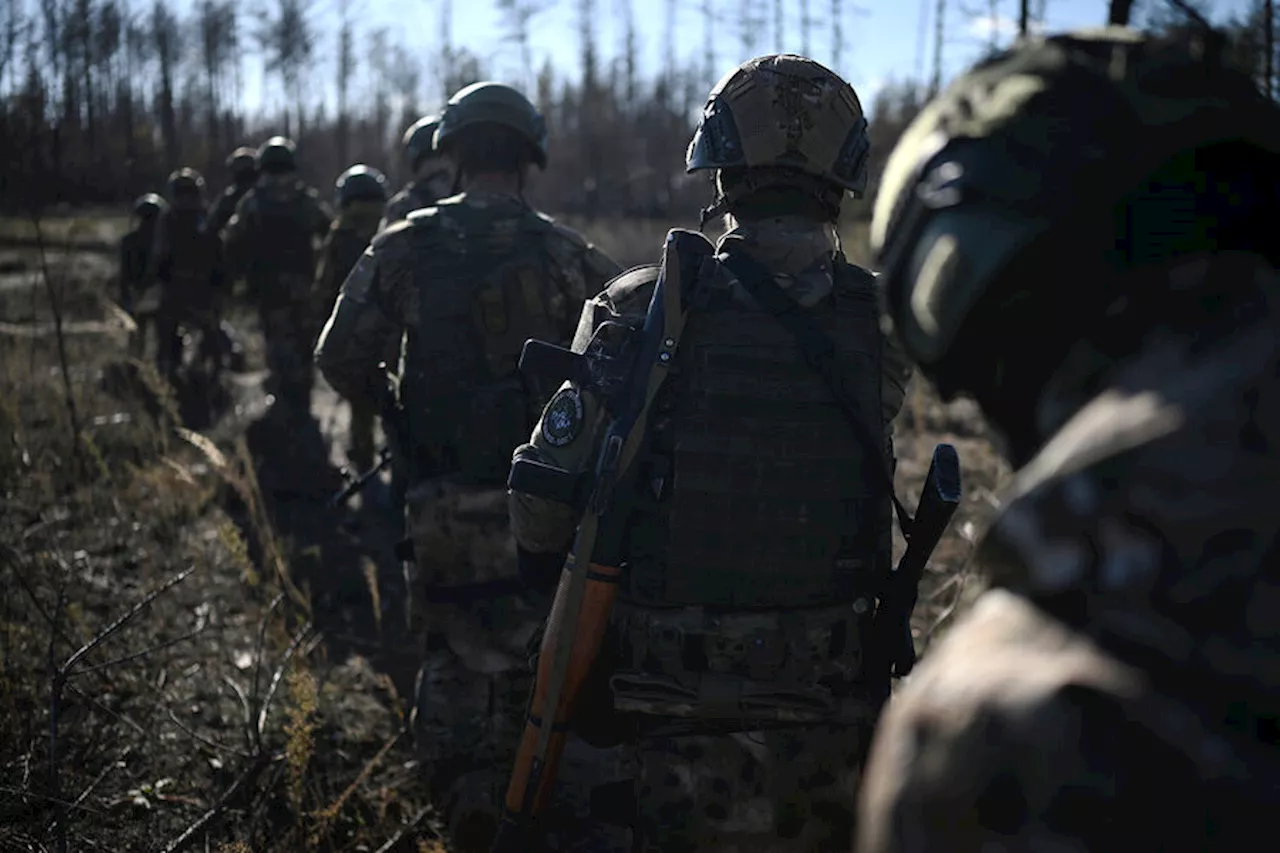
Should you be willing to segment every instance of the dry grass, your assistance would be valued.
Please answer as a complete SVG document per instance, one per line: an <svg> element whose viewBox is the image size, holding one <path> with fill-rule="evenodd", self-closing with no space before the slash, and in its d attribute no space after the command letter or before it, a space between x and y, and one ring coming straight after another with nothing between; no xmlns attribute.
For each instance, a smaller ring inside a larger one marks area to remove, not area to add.
<svg viewBox="0 0 1280 853"><path fill-rule="evenodd" d="M108 325L67 337L72 397L82 430L74 435L52 336L0 333L0 543L0 736L0 849L171 850L378 850L395 838L395 850L443 850L404 735L404 699L374 661L336 648L320 628L325 606L310 597L300 566L318 561L316 544L279 532L243 433L225 429L203 435L182 430L174 394L149 366L125 356L125 331ZM908 505L914 505L936 441L955 443L965 472L965 500L927 575L914 622L923 647L973 588L963 568L1007 474L970 405L942 405L923 383L914 385L898 425L899 486ZM110 318L109 268L78 255L54 255L54 272L68 319L75 324ZM651 262L669 223L605 222L579 226L623 263ZM0 277L0 322L27 327L50 319L43 289L3 285ZM371 610L369 643L384 632L377 566L355 559L348 570ZM10 253L0 259L11 274L31 273L31 254ZM865 244L865 224L845 227L846 248ZM106 640L94 640L133 607L138 612ZM143 605L146 596L189 569L190 574ZM51 227L65 237L76 227Z"/></svg>
<svg viewBox="0 0 1280 853"><path fill-rule="evenodd" d="M52 335L0 335L0 565L0 849L153 850L375 850L427 806L404 750L392 761L385 745L400 742L404 714L368 662L356 657L330 661L324 639L312 628L311 602L290 581L292 554L273 529L247 453L232 440L221 446L179 428L173 394L149 366L126 357L123 332L68 336L71 393L83 432L72 430ZM103 318L105 276L54 256L52 270L72 321ZM37 289L0 288L0 319L21 326L48 320L48 303ZM34 263L30 255L11 255L8 268ZM107 636L107 628L131 612L127 622ZM419 838L433 837L424 822Z"/></svg>

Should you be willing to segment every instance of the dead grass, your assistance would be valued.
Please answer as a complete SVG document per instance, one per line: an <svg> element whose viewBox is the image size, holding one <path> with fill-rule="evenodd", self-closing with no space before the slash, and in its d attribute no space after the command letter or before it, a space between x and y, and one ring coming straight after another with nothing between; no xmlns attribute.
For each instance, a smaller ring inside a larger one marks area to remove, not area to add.
<svg viewBox="0 0 1280 853"><path fill-rule="evenodd" d="M125 356L125 332L116 330L67 337L72 393L83 432L74 436L50 335L0 335L0 507L0 749L0 849L169 850L444 850L404 735L405 704L391 680L358 654L333 655L306 587L294 585L301 564L314 560L314 545L282 537L273 524L248 445L234 432L212 439L181 429L174 394L149 365ZM914 507L936 441L956 444L965 476L965 500L926 575L913 626L924 648L977 588L963 567L993 511L995 493L1008 475L971 405L944 405L917 380L897 426L898 488ZM109 271L72 255L53 259L71 322L107 317ZM577 223L622 263L651 262L670 223ZM46 322L50 311L40 288L0 287L0 318L15 324ZM124 626L67 668L65 663L147 595L189 569L191 574L147 604ZM375 636L383 631L376 566L356 562L349 571L368 592ZM846 249L865 244L865 223L845 226ZM51 699L61 678L61 701Z"/></svg>
<svg viewBox="0 0 1280 853"><path fill-rule="evenodd" d="M373 850L415 818L420 828L406 840L433 838L430 822L420 820L427 803L400 737L404 716L393 687L360 658L329 659L325 639L312 628L311 602L290 582L292 553L273 531L247 451L180 430L172 393L149 366L126 357L123 333L68 336L72 395L83 426L79 437L71 429L51 335L0 335L0 506L0 722L0 849L151 850ZM100 316L105 279L84 276L54 259L69 318L80 322ZM48 306L29 290L0 290L0 316L30 323L48 320ZM108 634L109 627L131 612L128 622Z"/></svg>

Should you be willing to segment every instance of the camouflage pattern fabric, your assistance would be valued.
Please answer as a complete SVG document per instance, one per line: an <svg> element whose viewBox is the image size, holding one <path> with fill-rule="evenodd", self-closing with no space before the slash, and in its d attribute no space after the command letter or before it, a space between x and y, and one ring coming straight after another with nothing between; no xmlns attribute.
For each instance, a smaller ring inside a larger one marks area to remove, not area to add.
<svg viewBox="0 0 1280 853"><path fill-rule="evenodd" d="M184 327L200 333L200 358L215 375L221 370L222 354L220 328L224 275L220 243L215 236L207 231L203 212L191 210L171 210L162 215L159 225L154 262L161 289L160 304L156 317L158 367L163 375L171 377L182 360L182 342L179 329Z"/></svg>
<svg viewBox="0 0 1280 853"><path fill-rule="evenodd" d="M808 853L847 850L854 817L853 801L870 733L862 727L813 727L800 729L641 740L637 748L639 822L643 843L638 849L666 853Z"/></svg>
<svg viewBox="0 0 1280 853"><path fill-rule="evenodd" d="M1278 533L1274 496L1280 477L1280 311L1274 298L1280 275L1253 254L1190 257L1169 267L1166 299L1188 299L1183 322L1149 329L1138 351L1116 362L1080 342L1038 404L1038 417L1054 435L1013 481L1008 502L975 557L996 586L926 659L886 712L871 756L862 803L860 853L939 850L1233 850L1256 846L1280 809L1280 678Z"/></svg>
<svg viewBox="0 0 1280 853"><path fill-rule="evenodd" d="M342 284L375 234L382 204L359 199L340 211L322 247L315 289L312 296L312 316L322 323L331 313ZM377 407L367 402L351 404L349 459L361 470L367 470L374 463L374 420L378 413ZM386 356L387 364L394 364L398 356L399 344L398 340L390 343Z"/></svg>
<svg viewBox="0 0 1280 853"><path fill-rule="evenodd" d="M267 347L268 389L296 413L307 413L313 380L311 352L318 321L312 314L310 302L315 273L314 242L324 236L330 228L330 214L315 192L290 175L266 175L243 197L222 236L229 268L246 279L251 300L256 304Z"/></svg>
<svg viewBox="0 0 1280 853"><path fill-rule="evenodd" d="M495 828L509 776L509 761L522 730L532 673L529 667L529 644L551 603L519 588L514 541L508 528L506 488L465 484L452 474L431 477L419 468L406 493L406 534L413 545L415 574L412 589L427 637L427 651L420 674L412 724L419 753L438 800L464 848L472 837L483 839L480 849L488 849L486 833ZM384 377L379 368L391 344L414 336L421 323L419 288L431 286L431 267L422 265L421 240L434 240L439 219L413 217L378 235L347 278L316 349L316 361L330 385L355 406L378 406L384 391ZM551 283L565 298L564 312L575 312L618 270L615 264L573 231L553 225L541 232ZM454 201L478 219L519 222L530 213L521 199L487 193L458 196ZM448 273L447 239L436 243L441 276ZM499 581L502 593L476 592L466 586Z"/></svg>
<svg viewBox="0 0 1280 853"><path fill-rule="evenodd" d="M869 737L870 724L836 726L809 724L762 732L737 731L670 738L644 738L629 744L639 776L637 784L639 849L659 851L798 851L847 849L854 816L854 791ZM832 258L837 244L829 228L810 219L789 216L748 223L730 222L725 239L739 240L752 256L777 271L777 283L802 305L813 305L834 289ZM537 553L552 553L570 540L577 519L566 505L515 492L509 496L512 524L522 548ZM550 442L541 423L518 452L575 472L593 465L601 435L602 413L590 395L582 394L583 413L569 440ZM626 290L612 286L585 306L573 347L581 352L601 321L620 318L632 322L643 317L652 292L652 283ZM913 368L892 338L884 339L881 366L881 414L887 426L901 409ZM618 766L602 761L596 786L617 782ZM872 700L865 716L872 717L879 704ZM648 714L649 719L669 722L673 718Z"/></svg>
<svg viewBox="0 0 1280 853"><path fill-rule="evenodd" d="M232 183L223 192L214 203L209 215L209 229L214 234L220 234L234 214L240 201L252 187L254 183Z"/></svg>
<svg viewBox="0 0 1280 853"><path fill-rule="evenodd" d="M442 172L438 175L410 182L387 202L382 218L377 227L380 232L391 225L408 217L413 211L432 206L440 199L448 195L447 172Z"/></svg>

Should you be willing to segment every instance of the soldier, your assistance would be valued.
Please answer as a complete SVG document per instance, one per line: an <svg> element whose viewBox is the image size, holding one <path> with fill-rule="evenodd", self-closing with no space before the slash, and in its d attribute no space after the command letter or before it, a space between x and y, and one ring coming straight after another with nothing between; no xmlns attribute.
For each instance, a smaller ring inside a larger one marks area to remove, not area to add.
<svg viewBox="0 0 1280 853"><path fill-rule="evenodd" d="M345 283L315 353L319 367L332 387L354 404L383 408L387 346L404 340L403 364L396 374L395 404L401 415L392 426L407 466L406 526L427 607L427 657L421 670L413 718L416 745L456 834L479 839L458 843L483 849L496 823L507 760L521 725L528 684L525 644L545 614L545 600L529 594L516 575L515 546L508 530L505 483L511 452L527 435L545 399L530 392L516 369L524 341L535 336L568 342L583 304L620 268L580 236L532 209L522 194L528 174L547 163L545 123L532 104L513 87L485 81L462 89L450 101L437 130L436 145L457 167L462 192L389 227L376 237Z"/></svg>
<svg viewBox="0 0 1280 853"><path fill-rule="evenodd" d="M160 195L149 193L138 198L133 205L134 228L122 237L120 245L120 281L121 305L135 320L137 329L130 343L131 350L140 355L145 348L146 324L152 319L150 311L146 311L140 299L151 283L150 277L153 273L152 259L157 237L157 226L168 205Z"/></svg>
<svg viewBox="0 0 1280 853"><path fill-rule="evenodd" d="M715 247L688 231L682 239L706 247L666 306L687 309L683 340L661 343L671 373L655 396L632 478L620 472L612 507L600 517L599 536L623 568L605 647L615 650L602 668L613 710L627 720L638 767L638 850L846 850L852 825L852 797L874 720L889 691L889 675L869 666L870 605L889 567L891 536L891 425L903 401L911 367L880 329L875 275L845 259L834 231L846 193L861 195L867 182L867 123L853 87L826 68L800 56L772 55L751 60L726 75L712 91L687 154L687 171L714 171L717 198L703 218L724 214L727 232ZM513 464L537 463L573 473L593 470L602 438L601 399L571 381L556 394ZM555 583L573 536L577 518L567 505L513 490L510 511L524 572ZM573 349L582 353L610 321L640 328L655 290L658 267L640 267L615 280L585 308ZM830 351L838 393L802 353ZM608 718L608 705L579 711L581 727ZM805 319L802 333L776 312Z"/></svg>
<svg viewBox="0 0 1280 853"><path fill-rule="evenodd" d="M436 150L435 135L440 122L439 116L424 116L406 130L402 142L408 166L414 177L400 192L396 193L387 205L379 230L383 230L391 224L407 217L412 211L434 205L440 199L452 193L454 178L452 167L448 159Z"/></svg>
<svg viewBox="0 0 1280 853"><path fill-rule="evenodd" d="M267 361L271 376L267 387L283 405L286 414L308 415L312 380L311 346L315 338L316 319L311 316L311 292L314 282L317 243L330 229L330 214L314 189L305 185L296 175L296 150L293 141L277 136L266 141L257 152L258 183L243 196L223 235L229 264L247 280L249 297L256 304L267 347Z"/></svg>
<svg viewBox="0 0 1280 853"><path fill-rule="evenodd" d="M944 396L971 395L1001 434L1018 473L975 559L994 586L933 651L885 713L868 766L858 848L863 853L897 851L1238 850L1267 845L1280 804L1277 514L1280 432L1280 243L1274 239L1280 179L1280 116L1246 76L1226 66L1223 40L1207 30L1164 39L1112 28L1025 41L963 75L913 122L889 160L875 211L873 242L884 268L888 305L906 348Z"/></svg>
<svg viewBox="0 0 1280 853"><path fill-rule="evenodd" d="M378 170L358 163L340 174L335 186L337 214L322 250L313 305L313 316L326 319L332 310L342 285L376 232L387 197L385 176ZM367 470L372 466L374 449L373 422L377 411L369 406L367 400L352 404L350 427L350 460L358 469ZM385 360L390 365L399 356L397 339L395 347L389 347Z"/></svg>
<svg viewBox="0 0 1280 853"><path fill-rule="evenodd" d="M172 382L182 361L182 327L200 333L199 356L209 376L216 382L222 366L220 318L223 277L220 246L216 236L206 229L205 181L198 171L183 167L171 174L168 180L169 209L161 216L155 259L156 274L161 286L161 297L157 320L157 365L163 375Z"/></svg>
<svg viewBox="0 0 1280 853"><path fill-rule="evenodd" d="M215 234L220 234L234 213L240 200L254 185L257 179L256 153L254 149L242 146L233 151L226 161L226 166L232 177L232 181L218 198L210 214L208 227Z"/></svg>

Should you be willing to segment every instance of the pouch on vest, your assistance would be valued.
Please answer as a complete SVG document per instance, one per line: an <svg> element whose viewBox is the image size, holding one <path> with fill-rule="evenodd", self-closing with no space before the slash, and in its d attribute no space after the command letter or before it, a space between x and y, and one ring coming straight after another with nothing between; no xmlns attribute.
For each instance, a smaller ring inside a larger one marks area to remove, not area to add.
<svg viewBox="0 0 1280 853"><path fill-rule="evenodd" d="M562 296L551 276L544 238L551 225L531 212L519 218L485 222L476 211L461 211L462 205L448 205L451 229L421 251L427 268L418 282L419 327L408 336L406 398L410 429L431 460L436 473L456 475L461 481L504 487L513 449L526 441L544 401L531 394L517 368L524 342L530 338L564 340L567 335Z"/></svg>

